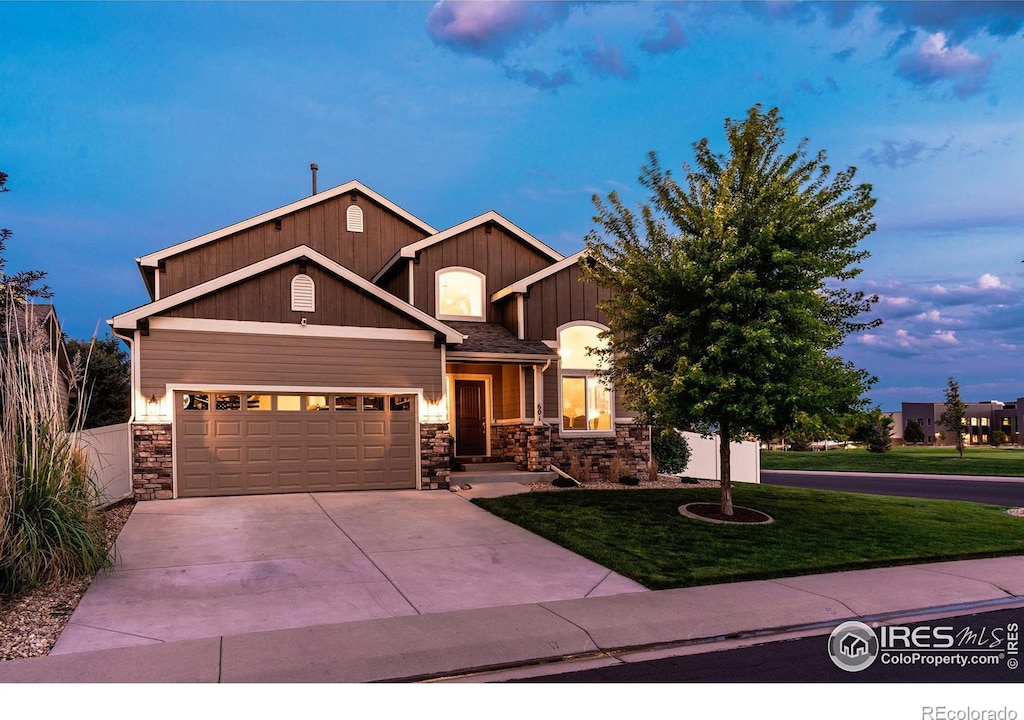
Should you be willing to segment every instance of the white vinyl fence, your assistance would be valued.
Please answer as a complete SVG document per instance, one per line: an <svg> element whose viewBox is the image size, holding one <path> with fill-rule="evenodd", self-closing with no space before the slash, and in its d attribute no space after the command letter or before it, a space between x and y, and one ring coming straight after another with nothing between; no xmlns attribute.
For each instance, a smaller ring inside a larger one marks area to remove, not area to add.
<svg viewBox="0 0 1024 720"><path fill-rule="evenodd" d="M125 423L80 431L79 442L88 453L91 473L99 491L101 505L112 503L132 495L132 486L130 468L130 424Z"/></svg>
<svg viewBox="0 0 1024 720"><path fill-rule="evenodd" d="M697 433L683 432L682 434L687 441L691 451L689 463L682 474L688 477L711 480L721 480L720 441L719 436L704 437ZM731 442L730 462L732 482L760 483L760 448L758 442L751 441Z"/></svg>

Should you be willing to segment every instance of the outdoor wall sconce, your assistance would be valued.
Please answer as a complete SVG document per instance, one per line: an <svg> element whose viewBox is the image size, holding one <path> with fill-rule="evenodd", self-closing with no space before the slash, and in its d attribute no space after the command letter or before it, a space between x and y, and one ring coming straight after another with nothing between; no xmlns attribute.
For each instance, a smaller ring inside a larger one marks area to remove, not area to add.
<svg viewBox="0 0 1024 720"><path fill-rule="evenodd" d="M159 407L159 401L155 395L153 393L147 401L147 415L155 415Z"/></svg>

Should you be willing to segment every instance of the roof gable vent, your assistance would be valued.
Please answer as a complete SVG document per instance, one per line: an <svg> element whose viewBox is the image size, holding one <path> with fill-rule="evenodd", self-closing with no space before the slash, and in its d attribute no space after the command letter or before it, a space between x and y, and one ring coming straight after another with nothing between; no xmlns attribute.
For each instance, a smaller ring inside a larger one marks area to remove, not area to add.
<svg viewBox="0 0 1024 720"><path fill-rule="evenodd" d="M291 283L291 311L311 312L315 311L315 286L314 282L310 276L303 274L298 274L293 279Z"/></svg>
<svg viewBox="0 0 1024 720"><path fill-rule="evenodd" d="M347 210L346 214L347 226L347 231L361 233L364 231L363 212L359 206L355 205L350 205Z"/></svg>

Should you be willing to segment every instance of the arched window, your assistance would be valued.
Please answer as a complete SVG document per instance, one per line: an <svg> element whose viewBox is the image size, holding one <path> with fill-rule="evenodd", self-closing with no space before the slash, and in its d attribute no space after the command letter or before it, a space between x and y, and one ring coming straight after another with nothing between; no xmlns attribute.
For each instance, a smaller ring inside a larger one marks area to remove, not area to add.
<svg viewBox="0 0 1024 720"><path fill-rule="evenodd" d="M592 351L607 348L609 342L598 335L606 328L590 323L561 326L558 332L559 373L562 410L562 430L573 432L611 432L613 428L613 408L611 387L595 372L601 368L601 358Z"/></svg>
<svg viewBox="0 0 1024 720"><path fill-rule="evenodd" d="M315 312L315 284L311 277L305 274L298 274L293 279L291 283L291 309L294 311L311 312Z"/></svg>
<svg viewBox="0 0 1024 720"><path fill-rule="evenodd" d="M346 222L347 230L351 232L361 233L364 231L363 212L359 206L354 204L349 206L346 212Z"/></svg>
<svg viewBox="0 0 1024 720"><path fill-rule="evenodd" d="M485 275L468 268L446 268L436 272L436 316L440 319L463 320L484 320Z"/></svg>

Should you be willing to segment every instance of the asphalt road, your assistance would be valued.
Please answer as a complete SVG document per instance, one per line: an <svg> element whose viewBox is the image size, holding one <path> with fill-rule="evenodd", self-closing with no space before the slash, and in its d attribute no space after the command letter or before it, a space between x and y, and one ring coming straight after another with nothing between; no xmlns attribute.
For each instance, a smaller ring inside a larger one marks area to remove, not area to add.
<svg viewBox="0 0 1024 720"><path fill-rule="evenodd" d="M1024 653L1019 640L1024 629L1024 609L1017 608L918 623L889 622L884 625L948 627L956 645L963 650L921 652L915 659L912 649L900 647L894 651L882 650L870 666L858 673L840 669L828 655L828 635L766 643L741 649L718 651L639 662L628 662L607 667L534 678L522 682L545 683L605 683L755 682L902 683L1024 683ZM968 664L963 667L935 659L958 654L967 663L984 661L970 659L978 656L995 657L994 664ZM1018 637L1016 649L1009 648L1014 623ZM962 633L966 627L974 636Z"/></svg>
<svg viewBox="0 0 1024 720"><path fill-rule="evenodd" d="M944 478L938 479L881 476L865 473L820 474L811 472L792 472L784 470L762 470L761 477L762 483L784 486L850 492L925 498L958 500L1016 507L1024 506L1024 479L1007 481Z"/></svg>

